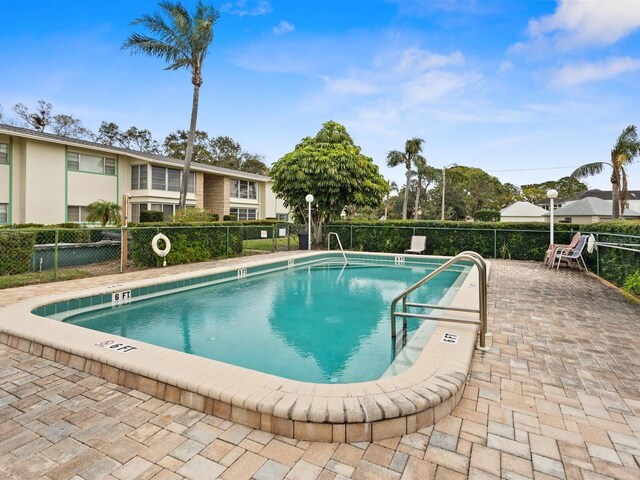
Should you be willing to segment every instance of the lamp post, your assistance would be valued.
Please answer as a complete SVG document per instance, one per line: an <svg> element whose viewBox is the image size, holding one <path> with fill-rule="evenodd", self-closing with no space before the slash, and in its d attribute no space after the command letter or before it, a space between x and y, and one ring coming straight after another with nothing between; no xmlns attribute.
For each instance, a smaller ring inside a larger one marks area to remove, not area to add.
<svg viewBox="0 0 640 480"><path fill-rule="evenodd" d="M558 193L555 189L551 189L547 191L547 196L550 201L550 244L554 244L554 199L558 197Z"/></svg>
<svg viewBox="0 0 640 480"><path fill-rule="evenodd" d="M311 194L307 194L305 198L308 204L308 242L307 240L308 246L308 250L310 250L311 242L311 207L312 203L314 200L314 196Z"/></svg>
<svg viewBox="0 0 640 480"><path fill-rule="evenodd" d="M446 169L451 167L458 166L456 165L458 164L454 163L443 167L442 188L442 192L441 213L441 221L445 221L445 205L446 183Z"/></svg>

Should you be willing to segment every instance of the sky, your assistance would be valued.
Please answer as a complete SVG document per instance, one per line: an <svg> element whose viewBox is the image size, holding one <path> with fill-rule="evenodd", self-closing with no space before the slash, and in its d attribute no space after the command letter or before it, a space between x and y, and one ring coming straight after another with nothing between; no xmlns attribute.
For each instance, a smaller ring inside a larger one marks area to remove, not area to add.
<svg viewBox="0 0 640 480"><path fill-rule="evenodd" d="M407 138L424 138L424 154L429 165L439 168L453 163L481 168L503 181L519 185L557 179L570 174L580 164L609 160L612 146L626 125L640 123L640 0L224 0L211 2L221 13L204 67L197 127L212 136L229 135L247 151L263 155L268 165L295 148L302 138L313 135L330 119L343 124L363 153L373 158L386 178L404 184L404 167L386 168L386 153L403 149ZM0 0L4 20L0 35L0 63L0 103L5 119L12 117L12 106L19 102L33 107L40 98L53 103L55 113L73 114L94 132L103 120L150 130L160 142L171 131L189 128L192 90L189 71L165 71L162 59L130 54L120 46L135 29L130 23L139 16L157 11L157 1L31 0ZM591 188L610 189L609 170L586 181ZM640 190L640 162L629 167L629 188ZM196 0L182 0L191 9Z"/></svg>

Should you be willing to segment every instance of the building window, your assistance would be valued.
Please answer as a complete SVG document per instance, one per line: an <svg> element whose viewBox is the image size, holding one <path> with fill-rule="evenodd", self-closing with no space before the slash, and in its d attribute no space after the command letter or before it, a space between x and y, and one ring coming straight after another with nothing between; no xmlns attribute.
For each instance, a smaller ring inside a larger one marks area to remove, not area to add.
<svg viewBox="0 0 640 480"><path fill-rule="evenodd" d="M67 222L86 222L87 220L88 210L86 206L67 206Z"/></svg>
<svg viewBox="0 0 640 480"><path fill-rule="evenodd" d="M148 185L147 172L147 165L133 165L131 168L131 189L135 190L142 189L147 189Z"/></svg>
<svg viewBox="0 0 640 480"><path fill-rule="evenodd" d="M0 224L6 224L8 221L8 204L0 204Z"/></svg>
<svg viewBox="0 0 640 480"><path fill-rule="evenodd" d="M159 211L163 211L163 218L165 222L171 220L172 215L174 215L176 210L178 209L178 205L172 204L164 204L152 203L150 206L150 210Z"/></svg>
<svg viewBox="0 0 640 480"><path fill-rule="evenodd" d="M0 164L9 164L9 145L5 143L0 143Z"/></svg>
<svg viewBox="0 0 640 480"><path fill-rule="evenodd" d="M116 161L112 158L102 157L74 152L68 151L67 156L68 169L71 171L76 171L92 173L96 173L110 175L115 175Z"/></svg>
<svg viewBox="0 0 640 480"><path fill-rule="evenodd" d="M257 219L257 209L241 208L230 208L230 214L236 216L237 220L253 220Z"/></svg>
<svg viewBox="0 0 640 480"><path fill-rule="evenodd" d="M130 221L133 222L139 222L140 220L140 213L147 210L149 208L148 207L147 203L131 203L131 216Z"/></svg>
<svg viewBox="0 0 640 480"><path fill-rule="evenodd" d="M152 189L157 190L164 190L178 192L180 191L181 180L182 176L182 171L183 170L152 166ZM190 172L187 191L190 193L195 193L195 172Z"/></svg>
<svg viewBox="0 0 640 480"><path fill-rule="evenodd" d="M257 199L257 183L248 181L240 180L231 180L231 198L253 199Z"/></svg>
<svg viewBox="0 0 640 480"><path fill-rule="evenodd" d="M289 220L289 214L287 213L276 213L276 216L277 220L282 221L288 222Z"/></svg>

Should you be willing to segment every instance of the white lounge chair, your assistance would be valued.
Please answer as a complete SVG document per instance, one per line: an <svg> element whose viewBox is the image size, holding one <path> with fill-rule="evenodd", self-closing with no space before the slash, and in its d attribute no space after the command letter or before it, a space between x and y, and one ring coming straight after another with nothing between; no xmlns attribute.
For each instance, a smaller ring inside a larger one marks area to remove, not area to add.
<svg viewBox="0 0 640 480"><path fill-rule="evenodd" d="M554 255L553 262L557 261L557 269L559 269L561 261L570 266L575 261L580 269L584 266L585 271L588 271L586 264L582 255L583 250L589 237L588 235L582 235L574 248L559 248ZM582 260L582 266L580 263Z"/></svg>
<svg viewBox="0 0 640 480"><path fill-rule="evenodd" d="M426 236L412 236L411 241L411 245L409 249L405 250L405 253L418 254L424 254L426 251Z"/></svg>

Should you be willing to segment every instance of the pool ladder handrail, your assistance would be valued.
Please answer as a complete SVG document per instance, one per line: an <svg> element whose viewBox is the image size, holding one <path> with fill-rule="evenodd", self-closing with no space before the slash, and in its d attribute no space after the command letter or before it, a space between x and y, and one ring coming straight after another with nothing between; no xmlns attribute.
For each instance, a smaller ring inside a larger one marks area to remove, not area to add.
<svg viewBox="0 0 640 480"><path fill-rule="evenodd" d="M463 251L454 257L394 298L391 305L391 325L394 348L393 353L396 357L397 343L396 317L401 317L403 321L403 345L406 340L407 318L417 318L423 320L436 320L445 322L471 324L480 325L479 350L489 350L486 346L487 327L487 277L486 262L478 253L471 251ZM439 305L407 302L408 295L453 265L463 261L470 261L477 267L479 279L479 305L477 309L462 308ZM452 318L407 312L407 307L424 308L439 310L478 313L478 320L463 318ZM396 312L397 303L402 299L402 312Z"/></svg>
<svg viewBox="0 0 640 480"><path fill-rule="evenodd" d="M328 250L331 250L330 245L330 241L331 235L335 235L335 236L337 240L344 259L345 265L345 266L348 265L348 261L345 253L340 240L339 235L335 232L329 232L327 236L328 246Z"/></svg>

